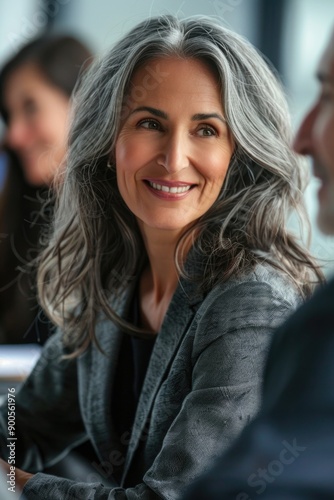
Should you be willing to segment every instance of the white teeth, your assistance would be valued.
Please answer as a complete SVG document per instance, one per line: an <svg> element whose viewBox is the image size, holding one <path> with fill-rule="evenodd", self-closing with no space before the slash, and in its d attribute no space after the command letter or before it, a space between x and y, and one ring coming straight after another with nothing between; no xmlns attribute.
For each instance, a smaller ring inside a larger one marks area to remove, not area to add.
<svg viewBox="0 0 334 500"><path fill-rule="evenodd" d="M154 189L164 191L162 192L171 193L183 193L189 190L191 186L170 187L164 185L160 185L153 182L149 181L150 186Z"/></svg>

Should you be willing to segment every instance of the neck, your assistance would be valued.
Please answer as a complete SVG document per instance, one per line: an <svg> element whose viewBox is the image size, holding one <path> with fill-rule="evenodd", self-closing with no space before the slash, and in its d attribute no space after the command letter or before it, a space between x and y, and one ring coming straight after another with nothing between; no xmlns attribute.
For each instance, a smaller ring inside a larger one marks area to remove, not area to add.
<svg viewBox="0 0 334 500"><path fill-rule="evenodd" d="M139 223L140 228L149 261L149 265L143 271L140 278L140 309L142 326L154 332L159 331L170 302L178 284L179 274L177 271L175 263L175 252L177 244L182 233L178 232L165 231L144 227L142 223ZM186 249L185 255L190 247L190 243Z"/></svg>
<svg viewBox="0 0 334 500"><path fill-rule="evenodd" d="M178 241L180 237L179 233L176 234L165 231L141 230L149 262L149 266L144 272L144 280L146 284L151 290L157 302L167 295L171 296L175 290L178 282L178 273L175 264L175 252Z"/></svg>

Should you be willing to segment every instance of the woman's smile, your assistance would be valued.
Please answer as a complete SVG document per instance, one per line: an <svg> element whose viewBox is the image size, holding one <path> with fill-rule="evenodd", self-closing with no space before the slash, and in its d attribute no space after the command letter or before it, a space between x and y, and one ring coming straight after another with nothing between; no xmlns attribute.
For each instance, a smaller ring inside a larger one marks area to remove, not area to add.
<svg viewBox="0 0 334 500"><path fill-rule="evenodd" d="M166 200L175 201L182 199L189 193L191 189L195 187L195 184L192 184L180 182L174 182L159 180L145 180L144 182L148 188L154 195Z"/></svg>

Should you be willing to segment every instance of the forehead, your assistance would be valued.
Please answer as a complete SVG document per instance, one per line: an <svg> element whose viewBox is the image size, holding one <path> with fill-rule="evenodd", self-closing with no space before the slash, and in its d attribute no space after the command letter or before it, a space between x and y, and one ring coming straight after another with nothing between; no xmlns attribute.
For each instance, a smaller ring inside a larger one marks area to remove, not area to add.
<svg viewBox="0 0 334 500"><path fill-rule="evenodd" d="M41 87L47 86L47 82L37 66L32 63L27 63L14 69L5 80L4 89L5 98L8 103L13 99L25 96L27 92L39 92Z"/></svg>
<svg viewBox="0 0 334 500"><path fill-rule="evenodd" d="M6 79L6 83L20 83L24 85L36 84L37 82L41 82L45 83L45 78L38 66L32 62L27 62L13 69L8 75Z"/></svg>
<svg viewBox="0 0 334 500"><path fill-rule="evenodd" d="M156 99L168 102L172 106L174 99L182 96L187 102L199 100L204 101L214 101L218 104L221 104L221 86L216 73L207 63L199 59L174 57L174 56L151 59L135 70L130 81L129 90L130 97L134 104L138 104L141 101Z"/></svg>
<svg viewBox="0 0 334 500"><path fill-rule="evenodd" d="M167 56L150 59L134 70L131 80L132 82L139 79L145 79L145 76L150 75L152 80L161 85L186 78L193 78L193 84L196 88L197 84L196 77L209 83L215 87L218 85L218 76L213 68L211 68L207 62L200 59L190 58L183 58L175 56ZM157 89L158 85L156 87L152 86Z"/></svg>
<svg viewBox="0 0 334 500"><path fill-rule="evenodd" d="M324 77L325 81L334 85L334 30L320 60L318 67L318 73L320 77Z"/></svg>

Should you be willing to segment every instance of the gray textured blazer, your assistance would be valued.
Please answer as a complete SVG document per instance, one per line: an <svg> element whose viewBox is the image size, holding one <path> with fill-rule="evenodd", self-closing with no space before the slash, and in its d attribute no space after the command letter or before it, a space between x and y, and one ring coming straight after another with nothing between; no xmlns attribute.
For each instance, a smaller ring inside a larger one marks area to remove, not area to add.
<svg viewBox="0 0 334 500"><path fill-rule="evenodd" d="M263 366L272 332L301 301L294 288L281 274L269 267L259 266L254 271L242 277L217 286L205 297L192 283L181 281L173 297L152 353L138 406L132 431L120 437L116 433L111 416L110 400L122 334L110 321L102 320L97 324L97 337L107 355L103 355L93 345L76 360L60 360L63 351L60 333L55 334L48 342L38 363L16 398L16 415L17 435L16 450L17 466L33 472L53 464L73 447L89 438L93 444L104 469L112 472L114 466L123 465L123 478L119 487L107 487L99 483L79 483L38 472L25 486L24 491L27 499L55 500L176 499L187 485L208 467L213 458L222 453L236 437L257 411ZM7 452L7 408L3 407L0 413L0 443L3 457ZM120 314L125 314L132 294L130 290L116 307Z"/></svg>

